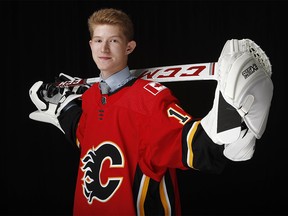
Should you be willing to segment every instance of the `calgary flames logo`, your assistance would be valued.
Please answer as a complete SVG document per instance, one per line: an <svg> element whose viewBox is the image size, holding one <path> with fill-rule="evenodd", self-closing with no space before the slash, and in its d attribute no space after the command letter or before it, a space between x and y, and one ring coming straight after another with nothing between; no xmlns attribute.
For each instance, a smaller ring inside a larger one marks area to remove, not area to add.
<svg viewBox="0 0 288 216"><path fill-rule="evenodd" d="M109 142L104 142L95 149L93 148L88 151L81 161L82 161L83 165L81 168L84 173L83 179L83 193L87 200L90 205L93 201L95 199L101 202L105 202L112 197L115 192L117 191L121 184L123 177L115 177L107 176L107 170L105 177L101 174L106 169L119 168L124 167L124 158L122 153L118 146L113 143ZM107 168L107 164L110 166ZM106 166L103 165L106 164Z"/></svg>

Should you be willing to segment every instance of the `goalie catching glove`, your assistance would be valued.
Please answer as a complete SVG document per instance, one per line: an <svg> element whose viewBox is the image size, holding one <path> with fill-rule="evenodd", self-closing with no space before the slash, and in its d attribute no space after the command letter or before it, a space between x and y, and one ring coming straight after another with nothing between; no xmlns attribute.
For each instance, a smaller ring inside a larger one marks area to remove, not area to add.
<svg viewBox="0 0 288 216"><path fill-rule="evenodd" d="M37 108L37 110L31 113L30 113L29 117L34 120L53 124L55 126L61 130L64 134L64 132L60 126L58 119L58 117L62 111L68 110L72 106L76 105L75 100L80 98L85 91L90 87L88 86L78 86L71 88L66 87L64 88L59 88L54 85L56 84L45 84L44 85L42 81L38 81L31 87L29 91L29 95L32 101ZM59 81L64 81L77 79L63 73L59 73Z"/></svg>
<svg viewBox="0 0 288 216"><path fill-rule="evenodd" d="M224 155L233 160L246 160L252 157L254 151L256 139L260 139L265 130L273 93L273 84L271 78L272 73L270 61L262 49L254 42L248 39L239 40L233 39L227 41L218 60L218 68L216 68L218 75L218 83L215 91L215 95L212 109L201 121L202 126L211 139L218 144L225 144Z"/></svg>

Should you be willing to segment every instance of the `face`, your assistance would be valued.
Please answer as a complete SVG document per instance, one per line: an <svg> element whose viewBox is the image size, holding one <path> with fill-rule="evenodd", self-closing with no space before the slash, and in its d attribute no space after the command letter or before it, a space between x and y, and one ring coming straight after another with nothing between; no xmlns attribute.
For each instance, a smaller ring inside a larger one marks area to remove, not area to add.
<svg viewBox="0 0 288 216"><path fill-rule="evenodd" d="M92 56L94 61L101 72L101 76L105 79L117 72L121 70L127 66L128 56L134 49L136 45L135 41L128 42L125 37L121 30L118 26L112 25L108 25L96 25L94 28L93 37L89 42L92 53Z"/></svg>

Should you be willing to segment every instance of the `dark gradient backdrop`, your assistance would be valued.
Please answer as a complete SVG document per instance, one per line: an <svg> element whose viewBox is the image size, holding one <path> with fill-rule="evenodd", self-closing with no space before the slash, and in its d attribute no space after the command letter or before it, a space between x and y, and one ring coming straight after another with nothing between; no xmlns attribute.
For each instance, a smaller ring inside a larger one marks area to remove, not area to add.
<svg viewBox="0 0 288 216"><path fill-rule="evenodd" d="M257 215L278 215L287 213L287 149L287 110L284 104L287 97L287 7L285 1L141 1L52 1L11 1L0 2L1 85L2 143L0 149L1 182L0 187L0 214L33 215L68 215L72 213L73 195L78 159L78 152L76 147L70 145L59 130L51 125L30 120L27 115L35 109L28 95L29 88L39 79L49 83L61 72L80 77L89 77L98 76L98 71L92 60L88 41L87 18L93 11L102 7L114 7L122 9L128 13L134 21L137 46L129 61L130 69L136 68L217 61L226 40L248 38L253 40L265 50L271 61L273 69L272 77L275 89L267 128L263 136L257 143L255 155L250 161L240 163L230 162L222 175L216 176L190 171L179 171L179 179L184 215ZM211 81L197 81L188 83L167 84L181 100L185 108L194 116L202 117L208 112L212 105L215 83Z"/></svg>

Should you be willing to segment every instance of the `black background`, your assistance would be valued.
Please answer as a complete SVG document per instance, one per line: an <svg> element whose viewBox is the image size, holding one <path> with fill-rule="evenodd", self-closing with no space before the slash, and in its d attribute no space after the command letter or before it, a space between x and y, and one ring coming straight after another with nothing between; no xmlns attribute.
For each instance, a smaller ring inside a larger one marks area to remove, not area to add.
<svg viewBox="0 0 288 216"><path fill-rule="evenodd" d="M228 39L236 39L249 38L255 41L268 55L272 64L274 93L266 130L261 139L257 141L256 152L251 160L244 162L231 162L220 176L209 175L193 171L179 171L179 182L184 215L241 215L278 215L287 213L287 136L287 112L284 105L287 95L287 7L285 1L79 1L68 1L1 1L0 6L1 81L2 144L0 148L1 170L1 190L0 213L4 215L14 214L18 215L71 214L72 210L75 181L79 155L76 147L70 145L59 130L51 125L30 120L28 114L36 109L29 97L28 90L38 79L50 83L60 72L79 77L97 77L99 73L92 59L88 41L87 18L93 11L102 7L114 7L122 9L130 15L135 25L135 38L138 46L128 61L131 69L137 68L217 61L223 46ZM202 117L209 111L212 105L215 85L214 81L195 81L167 84L180 99L185 109L195 116Z"/></svg>

